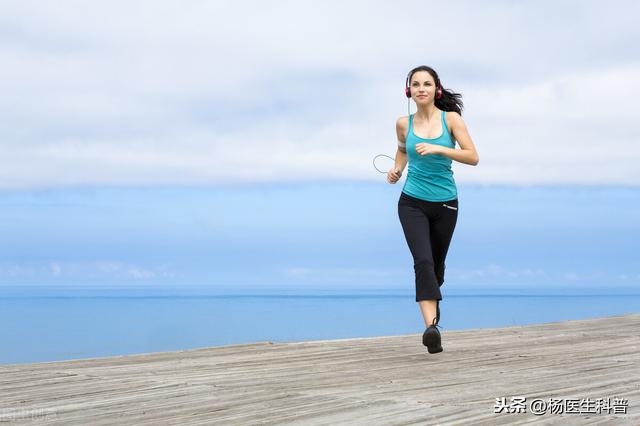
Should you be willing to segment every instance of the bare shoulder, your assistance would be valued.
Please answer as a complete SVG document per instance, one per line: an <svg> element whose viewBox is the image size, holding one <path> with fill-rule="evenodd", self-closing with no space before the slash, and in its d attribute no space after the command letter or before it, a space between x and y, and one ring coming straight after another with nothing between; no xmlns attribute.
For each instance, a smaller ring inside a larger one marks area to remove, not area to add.
<svg viewBox="0 0 640 426"><path fill-rule="evenodd" d="M405 142L408 131L408 116L403 116L399 118L398 118L396 122L396 131L398 140Z"/></svg>
<svg viewBox="0 0 640 426"><path fill-rule="evenodd" d="M398 137L401 135L406 135L409 128L409 116L405 115L401 117L396 121L396 133L398 133Z"/></svg>
<svg viewBox="0 0 640 426"><path fill-rule="evenodd" d="M408 116L402 116L398 118L396 122L396 128L405 128L405 130L408 126Z"/></svg>
<svg viewBox="0 0 640 426"><path fill-rule="evenodd" d="M459 113L454 111L447 111L445 116L447 124L451 129L452 126L456 127L461 124L464 124L464 121Z"/></svg>

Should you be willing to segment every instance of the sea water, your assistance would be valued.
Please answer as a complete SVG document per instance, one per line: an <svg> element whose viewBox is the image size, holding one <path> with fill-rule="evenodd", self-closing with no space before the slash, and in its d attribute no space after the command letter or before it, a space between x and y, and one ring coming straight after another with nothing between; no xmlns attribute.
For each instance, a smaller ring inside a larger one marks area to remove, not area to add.
<svg viewBox="0 0 640 426"><path fill-rule="evenodd" d="M234 293L230 291L199 289L125 289L35 288L0 288L0 364L41 362L190 349L214 346L260 342L286 342L411 334L422 334L424 323L413 295L408 292L393 292L357 290L339 292L316 290L303 293L279 290ZM441 331L521 325L638 313L640 294L625 293L609 294L535 294L519 291L481 291L477 289L475 294L447 294L441 303Z"/></svg>

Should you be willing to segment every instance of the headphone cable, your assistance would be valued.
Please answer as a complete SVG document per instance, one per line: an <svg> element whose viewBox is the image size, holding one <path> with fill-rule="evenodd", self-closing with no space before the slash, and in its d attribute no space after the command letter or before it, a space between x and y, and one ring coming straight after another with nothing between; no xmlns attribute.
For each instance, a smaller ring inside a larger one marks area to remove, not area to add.
<svg viewBox="0 0 640 426"><path fill-rule="evenodd" d="M393 158L385 154L377 154L373 159L373 165L376 170L381 173L385 174L388 172L384 171L383 171L377 168L375 162L377 158L382 156L385 157L386 157L394 161L395 161Z"/></svg>
<svg viewBox="0 0 640 426"><path fill-rule="evenodd" d="M373 165L376 170L381 173L385 174L388 172L382 171L376 167L375 162L375 160L379 157L383 156L388 158L395 162L395 159L385 154L377 154L373 159ZM410 116L410 101L411 97L407 98L408 106L408 116Z"/></svg>

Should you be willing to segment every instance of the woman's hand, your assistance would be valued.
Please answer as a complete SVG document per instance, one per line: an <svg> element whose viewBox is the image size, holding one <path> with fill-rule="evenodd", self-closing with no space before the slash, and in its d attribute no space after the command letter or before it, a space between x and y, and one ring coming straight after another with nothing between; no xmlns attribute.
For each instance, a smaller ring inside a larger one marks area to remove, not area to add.
<svg viewBox="0 0 640 426"><path fill-rule="evenodd" d="M439 145L427 143L417 143L416 146L416 151L420 154L424 156L430 154L440 154L440 150L441 146Z"/></svg>
<svg viewBox="0 0 640 426"><path fill-rule="evenodd" d="M392 168L392 169L388 171L387 177L387 181L391 184L395 184L400 178L402 176L402 172L398 169L396 168Z"/></svg>

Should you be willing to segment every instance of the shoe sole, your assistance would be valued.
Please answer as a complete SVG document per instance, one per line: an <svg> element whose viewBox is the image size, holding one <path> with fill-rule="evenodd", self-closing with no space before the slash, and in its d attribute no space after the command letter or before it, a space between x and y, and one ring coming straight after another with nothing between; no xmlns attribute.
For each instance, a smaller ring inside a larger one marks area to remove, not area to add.
<svg viewBox="0 0 640 426"><path fill-rule="evenodd" d="M423 345L427 347L429 353L433 354L434 353L438 353L443 351L440 340L438 331L434 331L430 328L425 331L423 335Z"/></svg>

